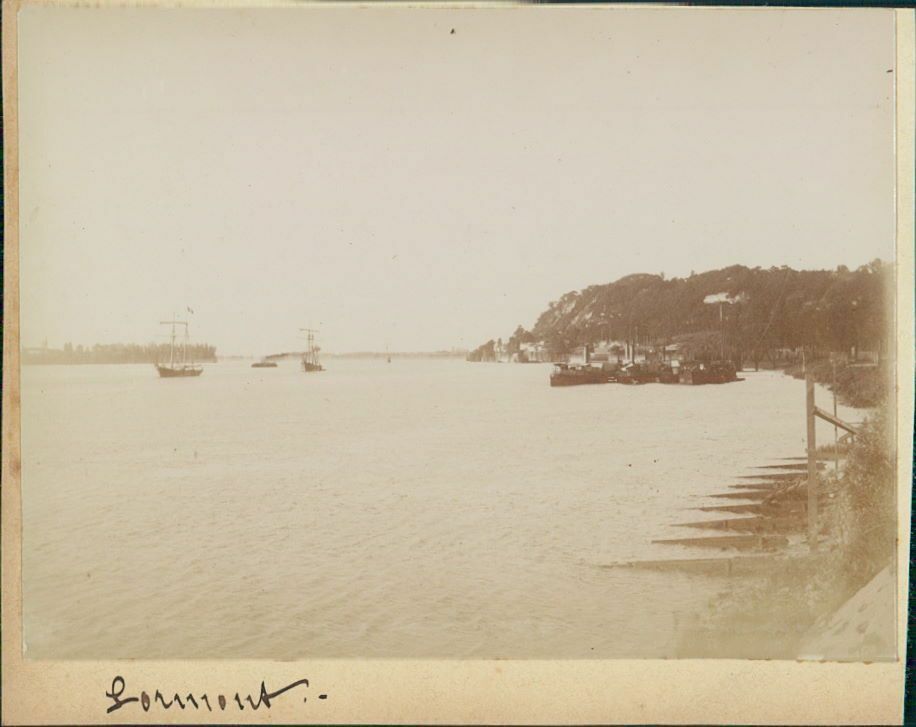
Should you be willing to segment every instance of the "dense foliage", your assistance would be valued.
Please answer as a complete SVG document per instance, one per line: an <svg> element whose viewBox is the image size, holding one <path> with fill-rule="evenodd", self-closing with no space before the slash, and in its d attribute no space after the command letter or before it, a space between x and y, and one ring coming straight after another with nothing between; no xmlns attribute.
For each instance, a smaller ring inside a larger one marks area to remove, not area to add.
<svg viewBox="0 0 916 727"><path fill-rule="evenodd" d="M712 345L737 362L776 360L778 350L805 348L815 356L828 351L855 352L859 349L884 352L886 336L886 297L893 289L893 266L877 260L857 269L798 271L785 266L765 269L737 265L680 278L665 279L664 275L634 274L611 283L569 292L549 304L529 332L520 326L506 343L510 354L524 341L544 341L552 353L564 353L580 345L605 340L628 341L651 345L668 344L689 336L710 335ZM704 302L709 296L719 296L720 302Z"/></svg>
<svg viewBox="0 0 916 727"><path fill-rule="evenodd" d="M850 592L862 586L892 560L895 552L897 529L896 457L886 414L879 411L861 430L849 451L849 455L841 474L839 496L827 514L827 520L837 539L841 556L838 560L837 577L842 579Z"/></svg>

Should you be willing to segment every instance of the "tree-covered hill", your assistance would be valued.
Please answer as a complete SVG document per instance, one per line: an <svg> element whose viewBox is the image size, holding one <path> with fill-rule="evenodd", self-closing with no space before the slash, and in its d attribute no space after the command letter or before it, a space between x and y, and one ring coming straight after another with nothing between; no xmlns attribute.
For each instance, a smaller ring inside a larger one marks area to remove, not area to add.
<svg viewBox="0 0 916 727"><path fill-rule="evenodd" d="M834 270L795 270L787 267L753 268L737 265L680 278L666 279L663 275L641 274L629 275L614 282L569 292L549 304L529 331L519 326L505 344L510 354L518 350L520 343L543 342L552 354L561 355L578 346L604 341L638 342L641 346L658 346L684 341L701 341L700 347L714 347L739 362L773 360L777 350L805 348L815 356L830 351L884 350L886 345L886 300L893 290L893 266L876 260L853 271L841 266ZM468 358L481 358L472 351ZM479 351L493 344L489 341Z"/></svg>

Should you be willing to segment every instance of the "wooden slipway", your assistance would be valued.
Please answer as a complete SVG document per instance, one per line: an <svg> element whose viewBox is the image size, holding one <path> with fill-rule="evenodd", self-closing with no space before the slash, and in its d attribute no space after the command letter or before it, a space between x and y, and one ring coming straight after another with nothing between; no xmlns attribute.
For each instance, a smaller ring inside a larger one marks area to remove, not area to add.
<svg viewBox="0 0 916 727"><path fill-rule="evenodd" d="M808 559L804 556L789 557L785 554L790 544L789 537L804 533L807 493L801 483L808 465L797 463L800 458L786 458L778 464L770 464L752 468L759 471L750 475L739 475L736 479L749 481L730 485L727 492L712 493L707 497L737 501L719 505L705 505L691 509L701 512L734 515L738 517L676 523L671 527L704 530L709 534L704 536L655 539L651 543L714 551L731 551L731 556L629 562L610 564L601 567L627 567L729 575L744 574L751 575L789 567L804 567Z"/></svg>
<svg viewBox="0 0 916 727"><path fill-rule="evenodd" d="M789 501L787 502L770 504L765 502L757 503L737 503L724 505L706 506L691 508L697 511L710 513L753 514L757 515L764 514L775 515L793 513L805 514L805 502Z"/></svg>
<svg viewBox="0 0 916 727"><path fill-rule="evenodd" d="M770 490L741 490L743 491L712 494L709 497L727 499L740 499L763 500L769 497L774 493Z"/></svg>
<svg viewBox="0 0 916 727"><path fill-rule="evenodd" d="M760 516L754 517L731 518L720 520L711 520L679 523L674 527L687 527L699 529L732 531L736 532L760 534L767 533L776 533L783 534L803 531L805 526L804 518L800 516L791 516L773 517Z"/></svg>
<svg viewBox="0 0 916 727"><path fill-rule="evenodd" d="M662 544L680 545L705 548L749 550L775 550L788 545L788 540L785 536L771 535L735 535L711 537L684 538L653 540L653 543Z"/></svg>

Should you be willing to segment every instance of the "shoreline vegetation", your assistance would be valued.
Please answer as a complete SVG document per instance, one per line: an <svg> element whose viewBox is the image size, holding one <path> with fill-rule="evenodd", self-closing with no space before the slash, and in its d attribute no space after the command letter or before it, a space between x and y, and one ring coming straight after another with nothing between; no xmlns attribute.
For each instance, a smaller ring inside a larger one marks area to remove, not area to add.
<svg viewBox="0 0 916 727"><path fill-rule="evenodd" d="M569 292L549 304L530 331L519 325L508 339L491 339L466 354L469 362L562 363L590 358L592 362L662 361L699 362L730 361L737 370L778 370L799 379L809 367L816 381L835 391L841 404L859 408L872 408L883 404L892 379L888 349L886 309L893 286L894 266L877 259L854 270L841 265L834 270L795 270L789 267L753 268L737 265L680 278L666 279L664 275L634 274L606 284Z"/></svg>
<svg viewBox="0 0 916 727"><path fill-rule="evenodd" d="M865 409L878 407L886 403L886 399L893 377L893 371L890 359L885 358L876 362L847 360L834 358L817 359L806 364L800 363L791 364L784 369L785 373L797 379L805 379L806 368L810 370L815 381L835 392L839 403L846 406Z"/></svg>
<svg viewBox="0 0 916 727"><path fill-rule="evenodd" d="M127 344L122 343L108 344L95 344L91 346L77 345L68 342L60 349L55 349L45 346L33 348L23 348L21 354L21 365L90 364L153 364L169 360L170 348L169 343ZM217 362L216 348L206 343L189 344L187 348L188 358L196 362Z"/></svg>
<svg viewBox="0 0 916 727"><path fill-rule="evenodd" d="M753 268L738 265L669 280L662 274L633 274L607 284L590 286L580 291L570 291L548 305L529 331L521 325L506 339L490 339L467 354L469 362L566 362L588 350L593 361L632 361L640 358L689 362L731 361L737 369L785 369L791 374L807 362L841 358L849 365L868 362L881 364L888 356L886 305L893 290L894 266L877 259L852 271L842 264L834 270L795 270L789 267ZM838 393L853 406L866 406L877 400L878 392L866 390L862 374L845 371L838 378ZM831 383L831 365L817 364L816 374L822 383ZM873 390L883 383L876 377Z"/></svg>
<svg viewBox="0 0 916 727"><path fill-rule="evenodd" d="M739 369L747 365L777 367L785 353L805 348L816 358L828 351L846 351L856 358L860 349L886 353L886 304L893 287L894 266L877 259L852 271L842 264L834 270L795 270L786 266L765 269L736 265L679 278L666 278L664 274L632 274L610 283L567 292L540 314L530 331L519 325L506 342L491 339L468 354L469 360L480 361L495 353L511 357L522 352L525 344L540 345L550 357L566 356L580 346L615 341L655 349L681 341L693 357L726 355Z"/></svg>

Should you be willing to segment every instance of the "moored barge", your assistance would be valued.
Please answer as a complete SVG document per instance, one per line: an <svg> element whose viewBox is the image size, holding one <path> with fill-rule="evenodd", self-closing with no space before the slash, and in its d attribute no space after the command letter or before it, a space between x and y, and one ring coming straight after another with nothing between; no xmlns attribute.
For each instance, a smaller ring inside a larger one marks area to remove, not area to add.
<svg viewBox="0 0 916 727"><path fill-rule="evenodd" d="M550 386L566 386L588 384L617 383L631 385L638 385L652 383L693 385L726 383L743 380L738 377L735 366L730 361L715 361L706 363L692 363L685 365L673 365L656 362L635 362L623 365L606 363L600 367L587 364L579 365L556 363L550 377Z"/></svg>
<svg viewBox="0 0 916 727"><path fill-rule="evenodd" d="M557 362L554 366L554 370L550 375L550 383L551 387L590 384L600 384L607 383L611 380L609 372L598 368L586 365L571 365Z"/></svg>
<svg viewBox="0 0 916 727"><path fill-rule="evenodd" d="M684 368L679 375L680 383L689 385L718 384L739 381L735 367L730 361L715 361L708 364L702 363Z"/></svg>

